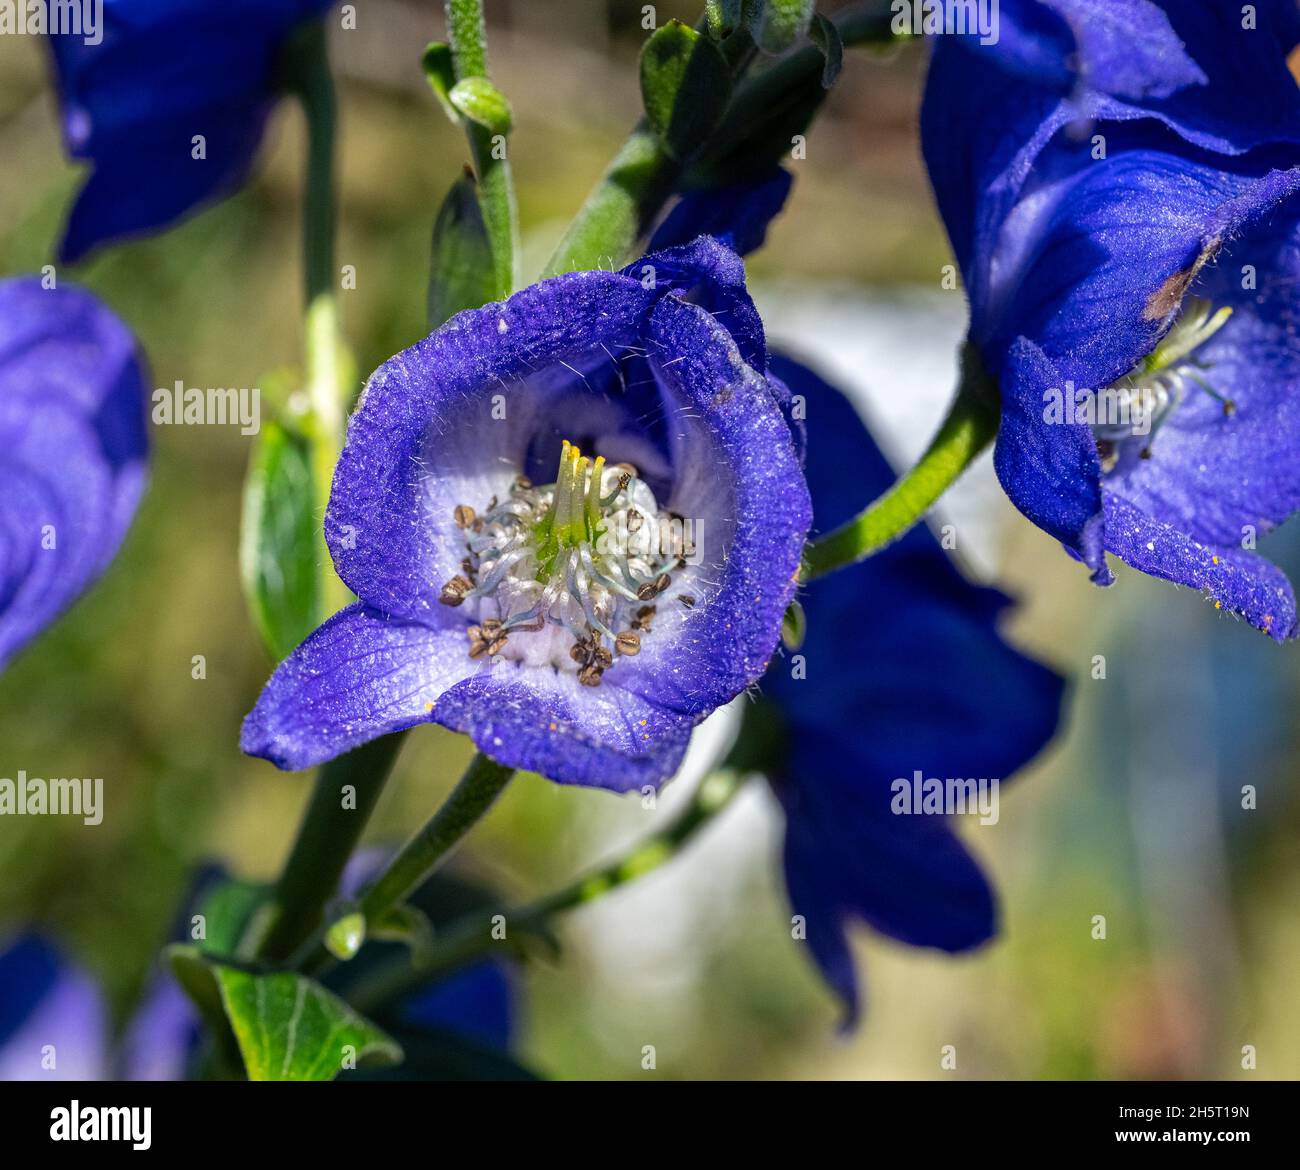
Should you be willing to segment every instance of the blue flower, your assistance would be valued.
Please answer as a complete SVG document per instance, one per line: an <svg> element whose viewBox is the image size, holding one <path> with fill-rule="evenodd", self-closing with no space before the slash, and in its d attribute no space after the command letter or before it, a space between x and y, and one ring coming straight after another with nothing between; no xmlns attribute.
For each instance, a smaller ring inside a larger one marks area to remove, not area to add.
<svg viewBox="0 0 1300 1170"><path fill-rule="evenodd" d="M1004 781L1042 750L1057 728L1064 683L1056 674L1012 649L998 634L997 625L1010 600L997 590L971 585L955 570L928 530L919 528L867 561L815 581L801 595L808 628L798 656L774 664L762 686L782 729L769 775L788 815L783 861L792 911L805 921L807 943L827 982L845 1002L850 1024L856 1017L859 993L845 928L854 918L899 941L956 953L981 945L997 931L993 892L978 865L951 829L951 816L895 814L895 781L922 779ZM849 402L812 372L787 358L773 358L773 372L787 383L806 416L809 478L816 530L829 531L850 518L861 498L884 492L895 477ZM843 490L850 476L856 491Z"/></svg>
<svg viewBox="0 0 1300 1170"><path fill-rule="evenodd" d="M70 157L91 163L92 170L72 209L60 251L61 261L74 263L100 244L165 228L200 205L233 192L246 180L274 101L276 62L295 28L330 6L330 0L109 0L103 0L102 37L95 45L68 33L49 38L61 104L63 137ZM202 136L202 158L194 144Z"/></svg>
<svg viewBox="0 0 1300 1170"><path fill-rule="evenodd" d="M0 669L105 571L127 531L146 483L145 373L134 336L116 316L83 290L45 289L36 277L0 281Z"/></svg>
<svg viewBox="0 0 1300 1170"><path fill-rule="evenodd" d="M324 526L338 573L361 600L327 621L277 670L243 726L242 749L291 770L310 767L385 733L431 721L467 734L493 759L564 781L623 790L661 782L676 771L693 725L756 681L768 665L794 585L810 517L808 494L775 385L766 377L766 345L737 254L705 237L688 246L649 254L626 271L571 273L527 288L504 302L462 314L376 371L349 426Z"/></svg>
<svg viewBox="0 0 1300 1170"><path fill-rule="evenodd" d="M923 110L923 147L936 194L970 293L972 340L1000 385L1003 409L995 462L1002 484L1018 508L1089 566L1098 584L1111 583L1107 552L1147 573L1195 588L1280 641L1297 635L1295 596L1283 573L1254 552L1255 540L1300 509L1300 344L1295 333L1300 167L1300 94L1285 59L1300 37L1296 5L1281 1L1259 4L1254 28L1239 6L1136 1L1121 6L1080 0L1025 1L1003 10L1004 43L983 47L970 38L937 38ZM1035 42L1031 21L1055 29Z"/></svg>

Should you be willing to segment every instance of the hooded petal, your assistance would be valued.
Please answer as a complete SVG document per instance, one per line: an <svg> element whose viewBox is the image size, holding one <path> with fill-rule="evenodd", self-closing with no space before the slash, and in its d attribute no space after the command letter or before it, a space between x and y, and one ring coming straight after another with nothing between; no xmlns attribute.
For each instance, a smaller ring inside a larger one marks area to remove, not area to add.
<svg viewBox="0 0 1300 1170"><path fill-rule="evenodd" d="M115 316L82 290L42 288L37 279L24 278L0 283L0 510L0 667L67 607L103 572L119 547L143 491L146 471L145 374L131 334Z"/></svg>
<svg viewBox="0 0 1300 1170"><path fill-rule="evenodd" d="M770 222L783 210L793 183L793 176L783 168L778 167L758 180L725 187L685 193L652 236L649 248L652 252L689 243L700 236L711 236L742 256L759 249L765 241Z"/></svg>
<svg viewBox="0 0 1300 1170"><path fill-rule="evenodd" d="M108 1076L107 1061L108 1030L106 1005L94 979L65 961L58 951L37 935L25 935L0 952L0 1081L31 1080L100 1080Z"/></svg>

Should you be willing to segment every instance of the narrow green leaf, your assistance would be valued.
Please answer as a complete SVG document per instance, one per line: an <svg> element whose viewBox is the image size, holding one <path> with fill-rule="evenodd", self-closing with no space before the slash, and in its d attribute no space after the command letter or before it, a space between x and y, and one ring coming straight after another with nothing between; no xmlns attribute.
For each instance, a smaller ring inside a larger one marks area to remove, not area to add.
<svg viewBox="0 0 1300 1170"><path fill-rule="evenodd" d="M640 58L641 89L648 122L666 153L677 159L685 158L701 146L720 122L726 110L732 86L729 68L721 52L712 40L673 19L658 29L646 43Z"/></svg>
<svg viewBox="0 0 1300 1170"><path fill-rule="evenodd" d="M427 81L449 119L454 123L459 123L459 115L449 96L455 83L451 46L441 42L432 42L425 48L422 60L422 67Z"/></svg>
<svg viewBox="0 0 1300 1170"><path fill-rule="evenodd" d="M781 634L782 641L786 648L792 652L799 650L802 645L806 635L807 625L806 614L799 600L793 600L783 616Z"/></svg>
<svg viewBox="0 0 1300 1170"><path fill-rule="evenodd" d="M319 578L317 572L317 518L310 446L305 439L271 420L261 430L245 484L241 535L240 562L243 587L256 626L271 656L278 661L286 656L319 624L321 605Z"/></svg>
<svg viewBox="0 0 1300 1170"><path fill-rule="evenodd" d="M495 299L499 292L492 245L479 198L479 189L472 172L468 168L451 189L444 201L434 225L427 307L429 328L436 329L461 310L476 308Z"/></svg>
<svg viewBox="0 0 1300 1170"><path fill-rule="evenodd" d="M809 31L812 39L822 52L825 59L822 81L823 88L830 89L835 83L841 71L843 62L843 43L839 32L835 24L820 14L816 14Z"/></svg>
<svg viewBox="0 0 1300 1170"><path fill-rule="evenodd" d="M509 101L487 78L473 77L457 82L452 88L448 96L452 105L461 115L495 135L508 135L513 127L513 114Z"/></svg>
<svg viewBox="0 0 1300 1170"><path fill-rule="evenodd" d="M394 1040L336 996L317 983L295 972L255 972L229 965L213 963L212 970L250 1080L329 1081L345 1069L371 1064L393 1064L402 1060L402 1050Z"/></svg>
<svg viewBox="0 0 1300 1170"><path fill-rule="evenodd" d="M757 16L757 27L754 34L759 47L769 53L780 53L791 47L797 40L808 32L815 12L816 0L765 0Z"/></svg>

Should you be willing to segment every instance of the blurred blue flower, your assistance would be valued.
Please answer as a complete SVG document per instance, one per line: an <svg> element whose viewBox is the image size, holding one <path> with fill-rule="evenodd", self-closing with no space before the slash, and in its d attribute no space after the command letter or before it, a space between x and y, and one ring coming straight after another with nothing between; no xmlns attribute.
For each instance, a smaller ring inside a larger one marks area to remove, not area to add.
<svg viewBox="0 0 1300 1170"><path fill-rule="evenodd" d="M61 102L64 143L71 158L91 163L91 172L72 209L60 251L61 261L76 262L100 244L165 228L201 204L234 192L246 179L275 99L277 60L296 27L332 6L329 0L103 0L102 37L95 45L72 33L50 36L53 64Z"/></svg>
<svg viewBox="0 0 1300 1170"><path fill-rule="evenodd" d="M1300 356L1294 291L1300 276L1296 194L1300 184L1300 92L1286 65L1287 54L1300 40L1300 13L1292 0L1260 3L1251 22L1241 6L1136 0L1122 5L1076 0L1023 0L1002 10L1003 38L996 47L963 37L936 37L922 118L925 159L971 299L971 338L1001 389L1003 415L995 453L999 479L1018 508L1089 566L1098 584L1111 583L1107 552L1147 573L1193 587L1280 641L1297 634L1295 596L1283 573L1254 553L1255 540L1300 508Z"/></svg>
<svg viewBox="0 0 1300 1170"><path fill-rule="evenodd" d="M67 288L44 288L37 277L0 281L0 669L105 571L119 547L143 493L147 469L145 372L134 336L117 317L85 291Z"/></svg>
<svg viewBox="0 0 1300 1170"><path fill-rule="evenodd" d="M811 517L807 490L775 385L767 377L763 327L747 294L740 257L712 238L649 255L622 272L578 272L539 283L498 304L463 313L376 371L350 424L324 525L338 573L361 600L323 624L275 673L243 726L242 749L289 769L308 768L385 733L431 721L467 734L494 760L568 782L622 789L663 782L677 769L693 726L761 677L775 647Z"/></svg>
<svg viewBox="0 0 1300 1170"><path fill-rule="evenodd" d="M915 779L1005 781L1038 753L1057 731L1063 688L1061 677L1016 651L1001 638L996 625L1011 602L1003 593L967 583L923 526L861 564L814 581L801 594L808 630L795 658L775 663L763 683L763 695L775 705L782 736L770 777L787 813L784 870L793 911L804 918L808 944L826 980L845 1002L851 1024L858 1010L857 982L844 928L854 918L901 942L956 952L979 946L997 932L993 891L944 815L901 815L894 810L895 782ZM808 478L817 531L830 531L853 515L863 499L885 492L895 477L849 401L800 363L774 356L772 372L786 382L806 417Z"/></svg>

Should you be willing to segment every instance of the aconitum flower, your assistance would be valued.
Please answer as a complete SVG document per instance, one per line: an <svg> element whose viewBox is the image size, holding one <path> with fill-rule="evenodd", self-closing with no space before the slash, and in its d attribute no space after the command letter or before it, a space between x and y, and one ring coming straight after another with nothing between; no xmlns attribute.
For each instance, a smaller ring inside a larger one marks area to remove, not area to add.
<svg viewBox="0 0 1300 1170"><path fill-rule="evenodd" d="M925 157L971 300L971 338L1000 387L1003 413L994 462L1001 482L1019 509L1089 566L1098 584L1111 583L1107 552L1147 573L1195 588L1279 641L1297 635L1295 596L1283 573L1254 552L1256 539L1300 508L1300 344L1296 334L1297 226L1300 221L1300 95L1285 58L1300 38L1300 17L1293 2L1249 6L1135 2L1120 6L1079 0L1045 0L1004 10L1005 45L981 46L973 38L937 37L923 112ZM1026 63L1029 19L1053 22L1065 46Z"/></svg>
<svg viewBox="0 0 1300 1170"><path fill-rule="evenodd" d="M497 761L564 781L623 790L663 782L677 769L693 726L762 676L794 588L811 509L778 385L768 381L763 327L745 290L743 264L735 253L708 237L647 256L624 272L580 272L549 279L496 304L461 314L374 373L348 429L324 523L338 573L360 600L325 623L275 673L243 726L242 749L291 770L310 767L385 733L432 721L466 734Z"/></svg>
<svg viewBox="0 0 1300 1170"><path fill-rule="evenodd" d="M119 548L140 499L146 480L145 372L135 339L125 325L101 303L80 289L45 288L37 277L0 281L0 669L104 572Z"/></svg>
<svg viewBox="0 0 1300 1170"><path fill-rule="evenodd" d="M955 570L929 531L920 527L875 557L811 583L802 594L807 634L793 656L775 662L764 682L758 721L773 729L769 776L788 816L783 859L791 909L804 920L807 944L824 977L846 1006L849 1024L856 1018L859 996L846 930L854 919L904 943L958 953L978 946L996 933L995 897L979 866L953 831L954 816L898 814L896 781L957 779L984 782L987 795L1040 752L1057 729L1063 680L1003 642L996 627L1010 600L994 589L973 586ZM858 497L843 490L847 476L865 497L885 491L895 477L849 402L807 368L777 357L772 366L804 407L815 530L828 532L852 516Z"/></svg>
<svg viewBox="0 0 1300 1170"><path fill-rule="evenodd" d="M103 0L101 40L91 45L84 36L63 34L50 37L66 149L72 158L90 163L93 168L71 211L59 257L74 263L100 244L165 228L200 205L233 192L245 181L276 98L276 63L295 28L331 6L325 0Z"/></svg>

